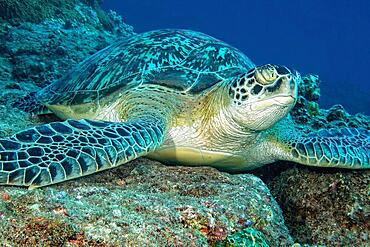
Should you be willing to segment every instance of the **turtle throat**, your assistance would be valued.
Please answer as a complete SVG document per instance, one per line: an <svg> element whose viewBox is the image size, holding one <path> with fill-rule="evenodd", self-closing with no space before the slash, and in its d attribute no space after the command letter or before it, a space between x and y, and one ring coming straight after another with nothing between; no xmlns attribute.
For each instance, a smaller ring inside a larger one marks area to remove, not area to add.
<svg viewBox="0 0 370 247"><path fill-rule="evenodd" d="M254 139L257 133L239 123L233 116L233 108L227 95L228 87L220 87L202 101L202 107L199 109L201 122L200 127L196 127L203 139L207 141L204 143L213 150L223 150L233 152L240 149L240 144L248 141Z"/></svg>

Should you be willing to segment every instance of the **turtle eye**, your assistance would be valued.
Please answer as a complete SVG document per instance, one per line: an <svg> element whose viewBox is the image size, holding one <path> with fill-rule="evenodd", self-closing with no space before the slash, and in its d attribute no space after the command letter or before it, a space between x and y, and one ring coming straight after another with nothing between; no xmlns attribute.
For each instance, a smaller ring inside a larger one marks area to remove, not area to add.
<svg viewBox="0 0 370 247"><path fill-rule="evenodd" d="M255 77L258 82L263 85L268 85L273 83L278 77L278 73L276 69L273 65L268 64L257 68L256 70Z"/></svg>

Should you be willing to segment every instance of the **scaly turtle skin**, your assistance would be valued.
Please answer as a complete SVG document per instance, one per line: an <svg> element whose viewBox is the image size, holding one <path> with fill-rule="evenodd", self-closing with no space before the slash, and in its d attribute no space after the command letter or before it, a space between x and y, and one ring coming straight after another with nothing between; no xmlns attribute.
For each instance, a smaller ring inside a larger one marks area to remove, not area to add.
<svg viewBox="0 0 370 247"><path fill-rule="evenodd" d="M38 187L56 183L90 174L126 163L142 155L165 162L189 165L210 165L226 171L246 170L279 160L292 161L306 165L360 169L370 168L370 131L359 129L334 129L304 134L295 129L288 115L297 98L297 83L301 80L298 73L285 67L271 64L256 67L246 56L236 49L220 41L201 33L184 30L163 30L140 34L128 39L120 41L100 51L83 62L60 80L39 92L19 101L17 107L33 113L53 113L66 121L46 124L25 130L8 138L0 139L0 184Z"/></svg>

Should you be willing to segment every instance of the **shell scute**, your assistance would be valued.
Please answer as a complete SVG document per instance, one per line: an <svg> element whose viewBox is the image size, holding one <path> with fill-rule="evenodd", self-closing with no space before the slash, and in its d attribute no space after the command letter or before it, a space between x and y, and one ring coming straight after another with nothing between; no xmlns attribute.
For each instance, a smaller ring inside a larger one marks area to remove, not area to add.
<svg viewBox="0 0 370 247"><path fill-rule="evenodd" d="M89 57L62 78L37 94L38 100L46 105L75 105L93 102L119 91L124 91L143 84L152 84L164 86L193 94L197 94L214 85L221 80L234 75L235 71L242 73L255 66L242 52L216 39L201 33L187 30L159 30L136 35L130 38L119 41Z"/></svg>

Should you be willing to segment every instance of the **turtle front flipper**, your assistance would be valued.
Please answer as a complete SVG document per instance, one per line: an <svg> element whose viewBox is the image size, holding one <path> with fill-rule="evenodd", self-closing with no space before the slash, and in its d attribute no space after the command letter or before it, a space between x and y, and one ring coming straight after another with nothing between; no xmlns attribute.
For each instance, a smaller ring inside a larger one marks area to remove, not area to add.
<svg viewBox="0 0 370 247"><path fill-rule="evenodd" d="M20 132L8 138L0 139L0 184L36 187L44 186L87 175L103 170L118 166L154 150L163 142L164 125L154 120L137 120L124 123L83 120L70 120L42 125Z"/></svg>
<svg viewBox="0 0 370 247"><path fill-rule="evenodd" d="M274 152L278 159L292 161L305 165L323 167L332 167L352 169L370 169L370 131L365 129L345 128L340 129L334 129L322 130L306 134L297 134L297 132L292 132L282 138L278 138L278 141L274 143L277 148L277 152Z"/></svg>

